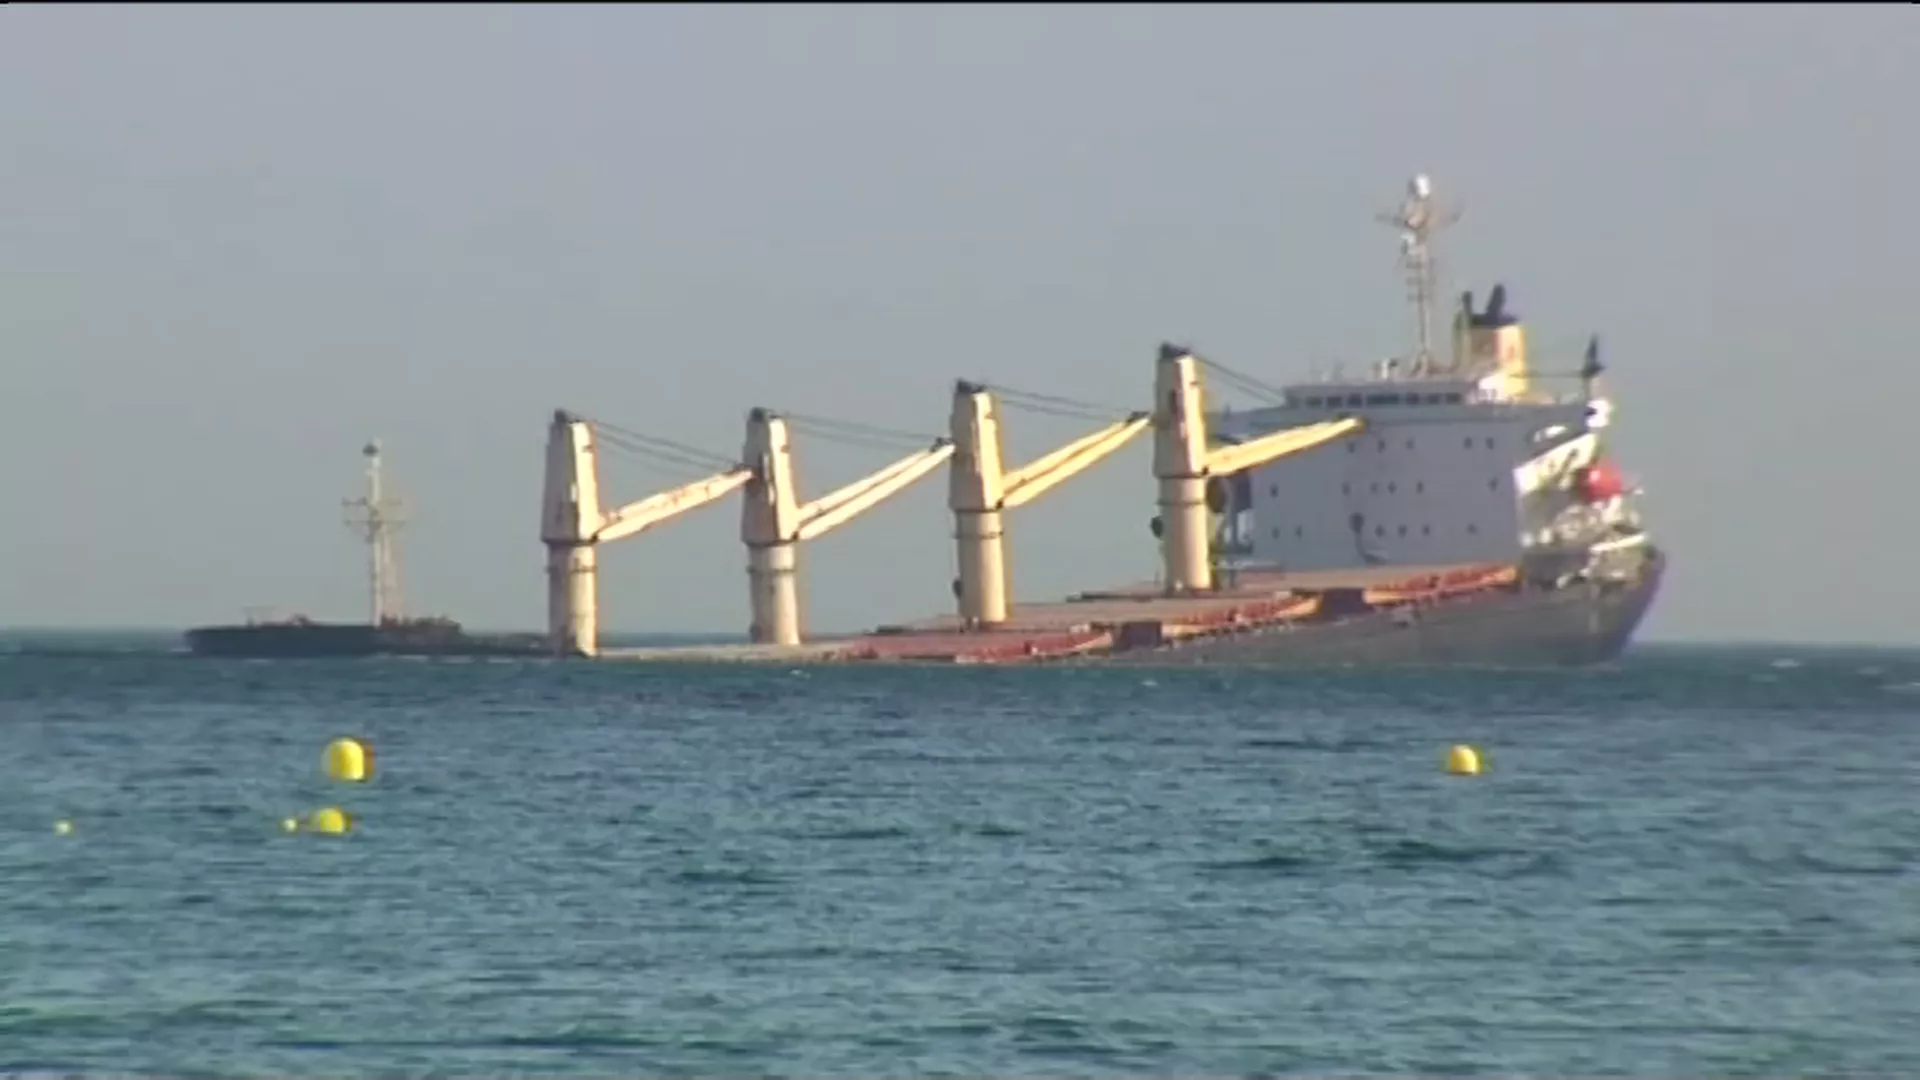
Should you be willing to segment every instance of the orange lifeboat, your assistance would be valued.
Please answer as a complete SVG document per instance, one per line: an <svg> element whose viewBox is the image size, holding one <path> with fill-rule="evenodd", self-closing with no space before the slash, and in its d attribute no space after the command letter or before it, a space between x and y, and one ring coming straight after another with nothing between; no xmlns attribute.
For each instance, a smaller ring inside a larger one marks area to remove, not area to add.
<svg viewBox="0 0 1920 1080"><path fill-rule="evenodd" d="M1616 466L1609 461L1602 460L1595 463L1580 472L1576 486L1579 493L1586 501L1595 503L1607 501L1625 493L1627 486L1625 479Z"/></svg>

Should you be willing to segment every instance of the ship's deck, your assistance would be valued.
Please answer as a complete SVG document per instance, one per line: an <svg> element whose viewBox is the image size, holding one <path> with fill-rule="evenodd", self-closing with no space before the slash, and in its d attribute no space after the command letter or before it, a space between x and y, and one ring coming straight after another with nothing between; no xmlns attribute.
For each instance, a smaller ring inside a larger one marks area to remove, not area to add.
<svg viewBox="0 0 1920 1080"><path fill-rule="evenodd" d="M1319 595L1330 590L1385 589L1425 578L1500 570L1498 565L1463 564L1423 567L1396 566L1302 573L1244 572L1231 576L1229 586L1204 596L1168 597L1152 582L1082 593L1064 600L1015 605L1005 623L991 629L967 630L953 613L879 627L872 632L820 640L797 646L733 644L605 650L601 656L615 659L794 663L896 661L963 663L1026 662L1132 648L1153 647L1202 635L1243 632L1311 617L1319 610Z"/></svg>

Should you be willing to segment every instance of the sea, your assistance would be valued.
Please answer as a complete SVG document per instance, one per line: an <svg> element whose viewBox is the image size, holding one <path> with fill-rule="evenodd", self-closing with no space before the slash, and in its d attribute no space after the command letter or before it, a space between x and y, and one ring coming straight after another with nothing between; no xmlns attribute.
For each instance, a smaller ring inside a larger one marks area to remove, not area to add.
<svg viewBox="0 0 1920 1080"><path fill-rule="evenodd" d="M1600 670L1279 672L1070 668L837 667L389 660L240 662L186 658L167 635L0 642L0 1075L282 1077L1383 1075L1920 1077L1920 651L1647 646ZM337 784L321 771L324 746L343 736L372 748L371 779ZM344 836L282 827L325 806L351 815ZM1479 749L1483 772L1451 776L1444 765L1456 743Z"/></svg>

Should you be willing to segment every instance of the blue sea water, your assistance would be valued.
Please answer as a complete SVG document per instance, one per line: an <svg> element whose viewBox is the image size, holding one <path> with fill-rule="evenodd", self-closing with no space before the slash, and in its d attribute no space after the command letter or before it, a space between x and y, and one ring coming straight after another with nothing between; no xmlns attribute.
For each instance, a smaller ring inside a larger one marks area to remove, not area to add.
<svg viewBox="0 0 1920 1080"><path fill-rule="evenodd" d="M1646 649L1597 671L1283 674L1044 669L810 669L477 662L217 662L166 655L137 641L68 653L0 652L0 1072L238 1076L1359 1074L1920 1075L1920 653ZM322 746L340 734L370 741L377 774L367 785L330 785L318 773ZM282 833L280 819L335 803L358 819L349 837ZM1475 779L1443 774L1448 745L1481 745L1490 769Z"/></svg>

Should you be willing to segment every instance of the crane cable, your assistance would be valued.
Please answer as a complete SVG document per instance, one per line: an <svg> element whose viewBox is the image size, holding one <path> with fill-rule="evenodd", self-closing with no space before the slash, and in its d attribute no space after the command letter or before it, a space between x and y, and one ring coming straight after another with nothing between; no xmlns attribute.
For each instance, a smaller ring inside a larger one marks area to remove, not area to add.
<svg viewBox="0 0 1920 1080"><path fill-rule="evenodd" d="M1130 410L1054 395L1016 389L997 384L981 382L975 384L997 395L1001 403L1008 407L1044 415L1081 420L1112 422L1117 418L1128 418L1145 415L1144 410Z"/></svg>
<svg viewBox="0 0 1920 1080"><path fill-rule="evenodd" d="M650 435L603 420L593 420L601 442L644 459L708 472L720 472L739 467L739 461L657 435ZM919 447L938 446L945 438L859 422L793 412L776 411L793 429L814 437L849 445L895 449L908 445ZM976 383L995 394L1006 407L1063 418L1109 422L1144 415L1146 411L1124 409L1051 394L1023 390L993 383ZM1283 391L1194 352L1194 358L1240 392L1276 404L1284 401Z"/></svg>
<svg viewBox="0 0 1920 1080"><path fill-rule="evenodd" d="M657 464L670 464L707 473L724 472L739 467L736 460L660 436L650 435L603 420L593 420L599 442Z"/></svg>
<svg viewBox="0 0 1920 1080"><path fill-rule="evenodd" d="M778 410L774 410L774 414L787 422L792 429L822 439L848 444L896 449L908 444L923 449L940 444L945 440L941 437L851 421Z"/></svg>
<svg viewBox="0 0 1920 1080"><path fill-rule="evenodd" d="M1270 404L1282 404L1285 400L1284 392L1266 383L1195 353L1190 353L1197 362L1219 376L1230 386L1249 396L1261 399Z"/></svg>
<svg viewBox="0 0 1920 1080"><path fill-rule="evenodd" d="M776 410L774 414L785 420L793 430L814 437L849 445L894 449L909 445L920 449L945 443L945 437L816 415ZM642 458L703 471L718 472L738 467L738 461L661 436L651 435L604 420L593 420L602 443ZM984 382L976 384L995 393L1006 407L1062 418L1108 422L1145 415L1144 410L1133 410Z"/></svg>

